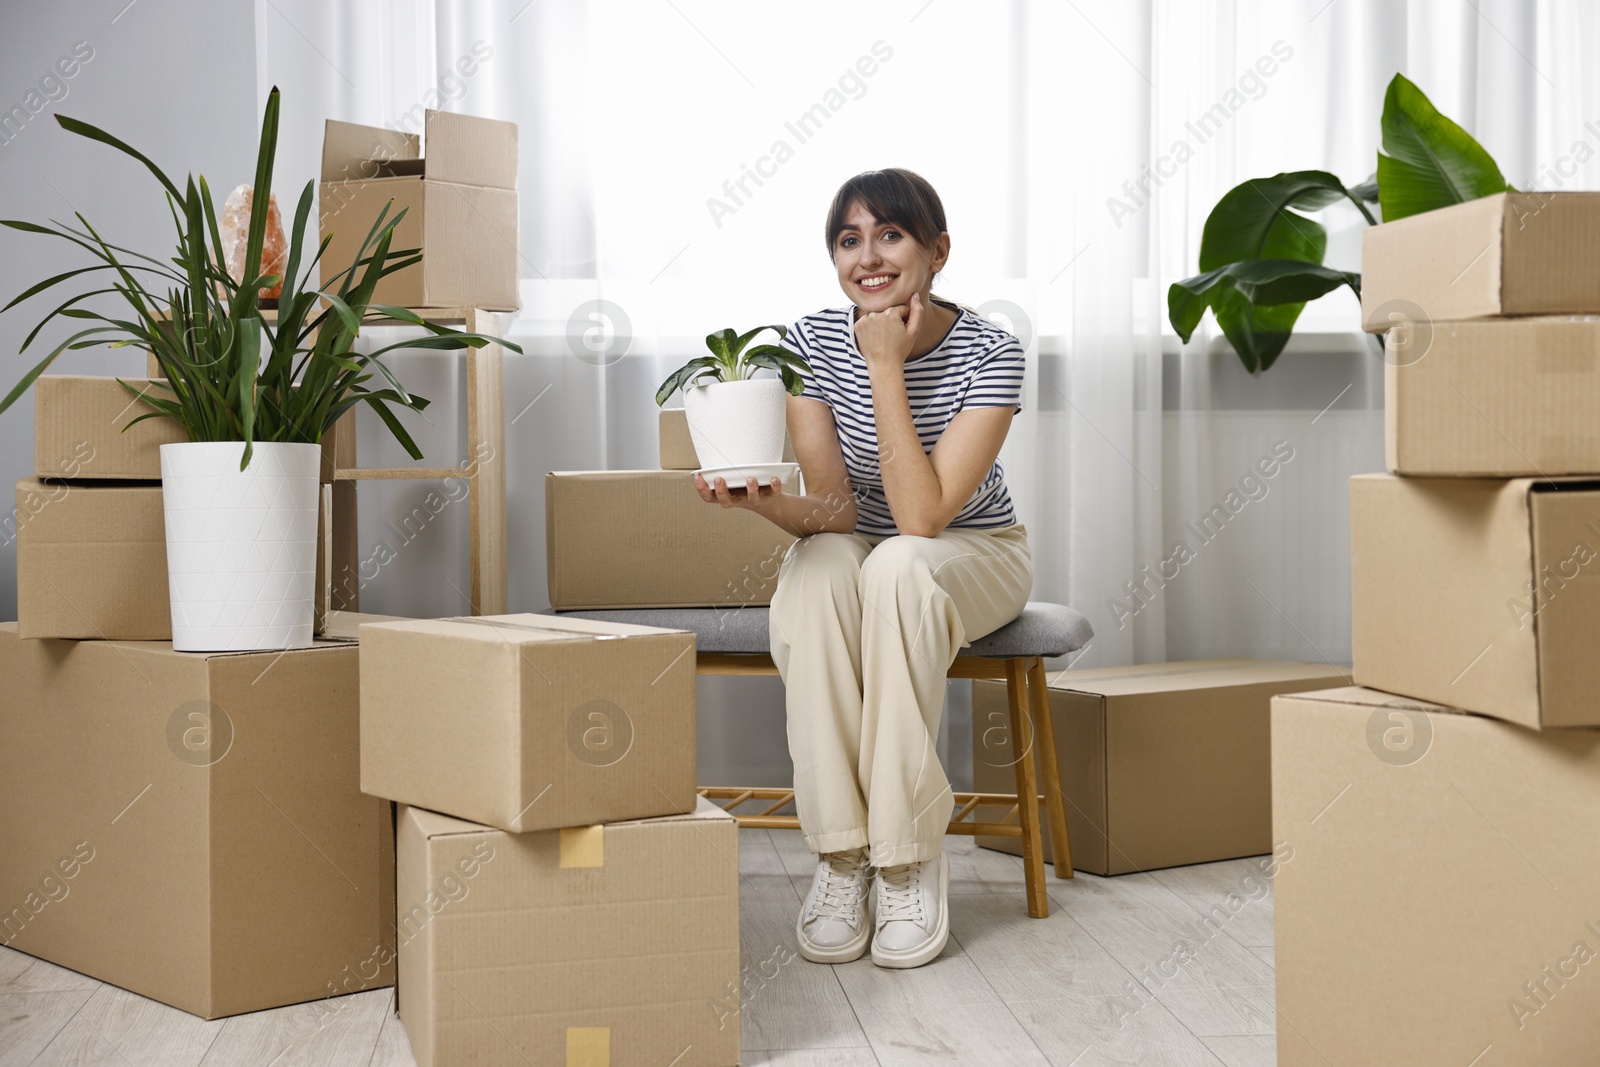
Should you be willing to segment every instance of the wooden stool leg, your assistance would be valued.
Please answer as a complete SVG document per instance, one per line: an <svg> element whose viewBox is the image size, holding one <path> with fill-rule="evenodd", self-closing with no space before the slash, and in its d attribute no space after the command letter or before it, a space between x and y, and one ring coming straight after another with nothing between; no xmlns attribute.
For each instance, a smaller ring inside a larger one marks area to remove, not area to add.
<svg viewBox="0 0 1600 1067"><path fill-rule="evenodd" d="M1016 779L1016 785L1029 917L1041 918L1048 917L1049 909L1039 824L1038 791L1033 754L1030 750L1035 740L1024 699L1027 682L1024 659L1014 658L1006 661L1008 700Z"/></svg>
<svg viewBox="0 0 1600 1067"><path fill-rule="evenodd" d="M1030 706L1037 735L1040 764L1039 770L1046 802L1046 813L1050 831L1055 874L1058 879L1068 879L1074 876L1065 810L1064 795L1042 657L1035 657L1028 671Z"/></svg>

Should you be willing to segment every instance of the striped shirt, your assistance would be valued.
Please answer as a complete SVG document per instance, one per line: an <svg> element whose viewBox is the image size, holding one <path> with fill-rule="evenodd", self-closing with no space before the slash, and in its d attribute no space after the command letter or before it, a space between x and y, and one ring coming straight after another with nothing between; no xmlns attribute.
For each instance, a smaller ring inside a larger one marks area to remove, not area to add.
<svg viewBox="0 0 1600 1067"><path fill-rule="evenodd" d="M857 533L891 537L899 532L886 499L878 458L878 444L868 369L854 339L854 305L805 316L793 325L781 344L807 361L813 373L798 372L805 386L800 395L822 401L832 409L844 458L857 503ZM1018 340L996 324L968 310L960 309L952 328L933 350L907 361L905 368L906 389L913 420L925 453L929 454L954 415L969 407L1012 407L1019 413L1026 358ZM990 529L1011 526L1017 521L998 458L975 493L950 522L952 528Z"/></svg>

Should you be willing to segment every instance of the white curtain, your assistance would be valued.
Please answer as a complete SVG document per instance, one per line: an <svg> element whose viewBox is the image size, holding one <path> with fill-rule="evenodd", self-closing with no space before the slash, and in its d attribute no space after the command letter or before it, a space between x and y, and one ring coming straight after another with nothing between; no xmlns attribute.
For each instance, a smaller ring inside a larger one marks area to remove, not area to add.
<svg viewBox="0 0 1600 1067"><path fill-rule="evenodd" d="M1373 172L1384 86L1401 70L1484 143L1522 188L1600 188L1596 70L1597 14L1585 0L1113 0L906 1L759 6L722 0L421 0L329 6L305 0L259 0L258 82L297 89L305 108L286 122L284 168L314 174L323 117L396 124L421 103L519 122L523 308L511 329L530 354L508 367L513 608L544 608L543 471L654 466L655 386L716 328L785 322L842 300L823 246L822 220L833 189L856 171L899 164L923 173L942 193L954 251L937 290L1005 321L1029 346L1025 405L1001 454L1036 558L1035 598L1070 603L1090 616L1098 633L1083 665L1227 655L1349 662L1347 475L1381 467L1381 370L1346 291L1310 305L1291 349L1262 377L1247 376L1211 326L1181 347L1165 322L1166 286L1194 271L1201 225L1214 202L1237 181L1284 170L1329 169L1352 185ZM369 609L460 611L428 570L458 566L465 549L447 539L436 556L419 551L365 593ZM1339 206L1324 212L1333 264L1358 270L1362 219ZM364 538L402 497L364 490ZM447 451L460 437L443 398L432 431ZM1222 507L1214 538L1194 532Z"/></svg>

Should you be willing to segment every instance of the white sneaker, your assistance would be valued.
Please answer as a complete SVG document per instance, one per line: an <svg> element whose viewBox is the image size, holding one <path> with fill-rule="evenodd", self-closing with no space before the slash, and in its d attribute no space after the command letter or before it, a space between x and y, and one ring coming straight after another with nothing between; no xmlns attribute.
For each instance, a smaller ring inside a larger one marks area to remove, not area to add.
<svg viewBox="0 0 1600 1067"><path fill-rule="evenodd" d="M871 937L872 929L868 914L868 889L872 874L865 848L821 854L816 867L813 883L797 922L796 931L800 954L810 961L822 963L841 963L858 959L865 951Z"/></svg>
<svg viewBox="0 0 1600 1067"><path fill-rule="evenodd" d="M936 859L879 869L876 897L876 932L871 945L873 963L883 967L910 968L922 965L935 958L946 944L949 931L947 902L948 862L943 852Z"/></svg>

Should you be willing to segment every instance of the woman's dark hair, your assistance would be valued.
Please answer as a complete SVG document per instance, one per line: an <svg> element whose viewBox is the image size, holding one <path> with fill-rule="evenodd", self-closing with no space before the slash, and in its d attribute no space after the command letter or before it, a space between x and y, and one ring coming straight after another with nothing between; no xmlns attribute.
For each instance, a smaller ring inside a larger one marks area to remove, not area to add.
<svg viewBox="0 0 1600 1067"><path fill-rule="evenodd" d="M830 259L834 258L837 240L847 225L846 217L852 205L859 201L878 222L899 227L924 248L931 251L940 235L947 231L945 213L940 198L930 183L914 172L901 167L863 172L849 179L838 189L828 213L825 234ZM933 294L932 298L955 308L962 306Z"/></svg>
<svg viewBox="0 0 1600 1067"><path fill-rule="evenodd" d="M929 182L918 174L902 168L889 168L861 173L847 180L837 192L827 215L826 239L829 256L833 257L837 240L847 223L846 216L852 204L858 201L880 222L898 226L926 249L931 250L939 237L947 229L944 210L938 195Z"/></svg>

